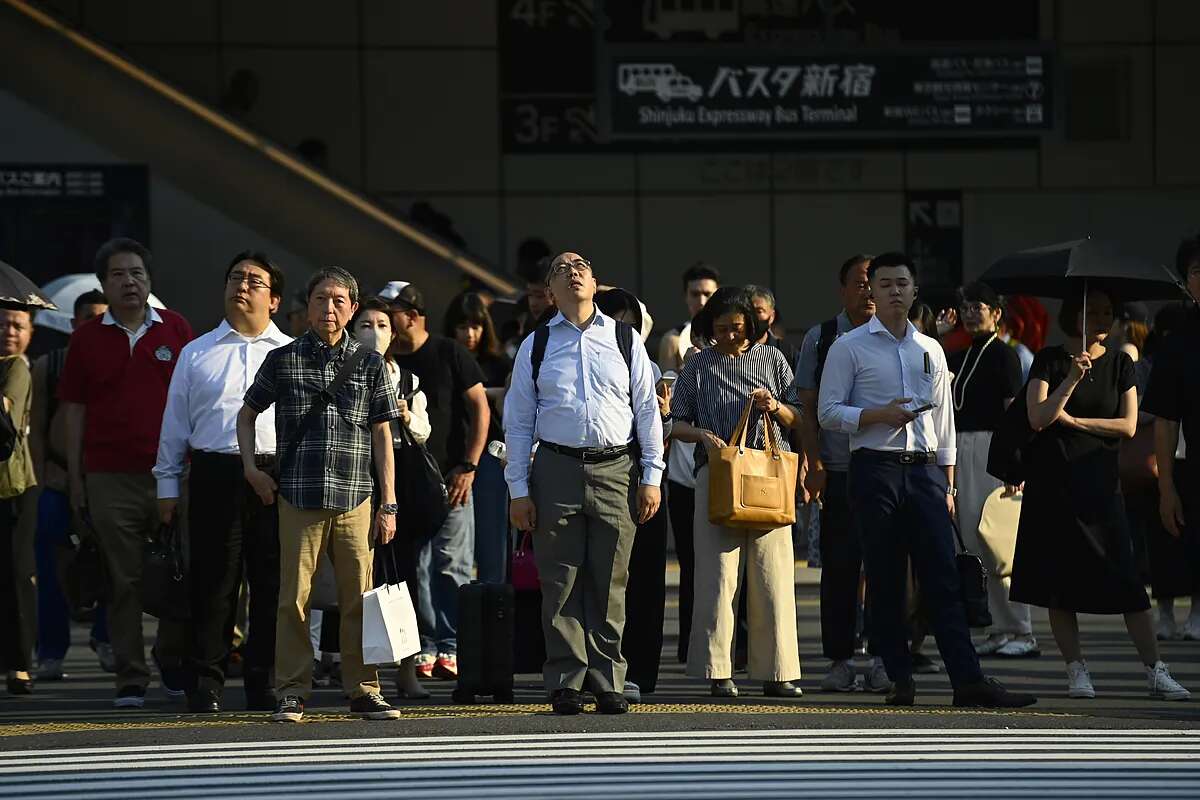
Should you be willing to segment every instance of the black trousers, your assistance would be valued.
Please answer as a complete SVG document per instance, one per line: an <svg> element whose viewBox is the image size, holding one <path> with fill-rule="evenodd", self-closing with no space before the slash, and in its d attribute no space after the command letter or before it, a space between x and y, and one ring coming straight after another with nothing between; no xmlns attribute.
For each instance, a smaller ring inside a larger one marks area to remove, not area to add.
<svg viewBox="0 0 1200 800"><path fill-rule="evenodd" d="M644 694L655 692L662 654L666 590L666 549L668 534L668 510L660 506L658 513L638 528L631 551L626 592L626 619L622 642L622 654L627 663L626 680L636 683Z"/></svg>
<svg viewBox="0 0 1200 800"><path fill-rule="evenodd" d="M237 603L244 574L249 586L248 638L243 649L245 691L268 692L271 668L274 662L276 618L280 580L278 518L276 506L264 506L245 479L239 455L192 452L189 487L190 579L192 606L190 662L198 688L218 691L223 686L233 633ZM260 458L260 468L271 469L273 459Z"/></svg>
<svg viewBox="0 0 1200 800"><path fill-rule="evenodd" d="M861 449L852 454L849 476L850 499L864 557L872 615L871 630L873 647L884 662L889 677L895 681L911 679L912 671L906 624L906 592L909 555L917 573L932 629L952 684L958 686L982 680L982 673L972 644L959 589L952 522L946 507L946 478L942 469L934 465L903 465L892 455Z"/></svg>
<svg viewBox="0 0 1200 800"><path fill-rule="evenodd" d="M32 667L32 655L36 625L36 596L33 576L34 544L31 536L18 529L18 511L22 497L0 500L0 669L11 671L29 671ZM35 526L26 526L31 535Z"/></svg>
<svg viewBox="0 0 1200 800"><path fill-rule="evenodd" d="M859 584L862 571L863 558L859 535L855 527L848 491L848 474L842 471L828 471L826 489L823 496L819 545L822 565L820 592L820 606L823 656L834 661L851 659L855 652Z"/></svg>

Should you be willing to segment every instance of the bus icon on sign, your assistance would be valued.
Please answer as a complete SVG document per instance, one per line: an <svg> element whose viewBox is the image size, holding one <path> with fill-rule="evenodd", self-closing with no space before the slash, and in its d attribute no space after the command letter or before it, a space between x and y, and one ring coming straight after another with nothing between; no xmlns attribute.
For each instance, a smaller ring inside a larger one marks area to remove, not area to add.
<svg viewBox="0 0 1200 800"><path fill-rule="evenodd" d="M628 96L644 93L654 94L660 101L667 102L676 99L684 99L695 102L703 97L703 90L688 76L677 71L674 65L660 63L654 64L619 64L617 78L619 91Z"/></svg>

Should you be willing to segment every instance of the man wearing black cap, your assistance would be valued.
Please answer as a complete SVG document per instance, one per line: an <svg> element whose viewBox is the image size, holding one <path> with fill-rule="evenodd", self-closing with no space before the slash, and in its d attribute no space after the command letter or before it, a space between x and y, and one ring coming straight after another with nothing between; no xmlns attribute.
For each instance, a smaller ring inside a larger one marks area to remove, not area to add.
<svg viewBox="0 0 1200 800"><path fill-rule="evenodd" d="M419 676L452 680L457 678L457 587L472 581L475 530L472 487L477 466L486 445L490 418L483 373L469 351L456 341L428 333L424 297L414 285L394 280L380 292L380 297L391 303L394 337L390 352L398 366L415 373L427 398L432 432L426 445L441 467L449 495L450 513L443 525L421 549L418 558L418 620L421 628L422 652L415 660Z"/></svg>

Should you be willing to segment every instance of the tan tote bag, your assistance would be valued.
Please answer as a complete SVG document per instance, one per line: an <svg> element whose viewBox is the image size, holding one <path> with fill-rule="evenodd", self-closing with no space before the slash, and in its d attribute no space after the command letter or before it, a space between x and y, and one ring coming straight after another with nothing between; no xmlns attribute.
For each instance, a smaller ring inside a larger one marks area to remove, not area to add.
<svg viewBox="0 0 1200 800"><path fill-rule="evenodd" d="M1023 495L1019 493L1010 497L1004 497L1005 487L1001 486L990 493L984 504L978 531L980 541L990 556L997 576L1003 578L1011 577L1022 504Z"/></svg>
<svg viewBox="0 0 1200 800"><path fill-rule="evenodd" d="M767 450L757 450L746 446L748 422L753 406L752 399L747 404L728 446L709 453L709 521L717 525L766 531L795 524L796 518L796 504L795 499L799 460L797 454L781 450L773 424L765 422Z"/></svg>

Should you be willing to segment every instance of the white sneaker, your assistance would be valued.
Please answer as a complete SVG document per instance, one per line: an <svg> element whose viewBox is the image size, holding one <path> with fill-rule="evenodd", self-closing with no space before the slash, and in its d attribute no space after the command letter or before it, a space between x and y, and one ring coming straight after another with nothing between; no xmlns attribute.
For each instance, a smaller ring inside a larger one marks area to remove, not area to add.
<svg viewBox="0 0 1200 800"><path fill-rule="evenodd" d="M1190 692L1181 685L1170 675L1168 667L1160 660L1152 667L1145 667L1151 696L1167 700L1187 700L1190 696Z"/></svg>
<svg viewBox="0 0 1200 800"><path fill-rule="evenodd" d="M1192 641L1200 641L1200 619L1189 617L1188 621L1184 624L1181 635L1181 639Z"/></svg>
<svg viewBox="0 0 1200 800"><path fill-rule="evenodd" d="M1000 633L990 635L984 642L982 642L974 647L977 655L985 656L994 654L1007 644L1010 640L1009 634Z"/></svg>
<svg viewBox="0 0 1200 800"><path fill-rule="evenodd" d="M630 681L625 681L623 687L623 695L628 703L633 704L637 704L642 702L641 690L638 684Z"/></svg>
<svg viewBox="0 0 1200 800"><path fill-rule="evenodd" d="M1067 663L1067 669L1069 682L1068 697L1072 698L1093 699L1096 695L1085 661L1075 661Z"/></svg>
<svg viewBox="0 0 1200 800"><path fill-rule="evenodd" d="M1024 636L1011 639L994 653L997 657L1010 658L1031 658L1040 656L1041 652L1034 636Z"/></svg>
<svg viewBox="0 0 1200 800"><path fill-rule="evenodd" d="M1156 626L1156 638L1160 641L1171 641L1179 638L1179 633L1176 621L1173 617L1160 614Z"/></svg>
<svg viewBox="0 0 1200 800"><path fill-rule="evenodd" d="M893 683L889 678L883 663L881 659L876 658L872 666L866 676L864 690L868 692L880 694L889 692L893 687Z"/></svg>
<svg viewBox="0 0 1200 800"><path fill-rule="evenodd" d="M853 664L849 659L834 662L829 672L821 682L821 691L840 692L853 692L859 690L859 682Z"/></svg>

